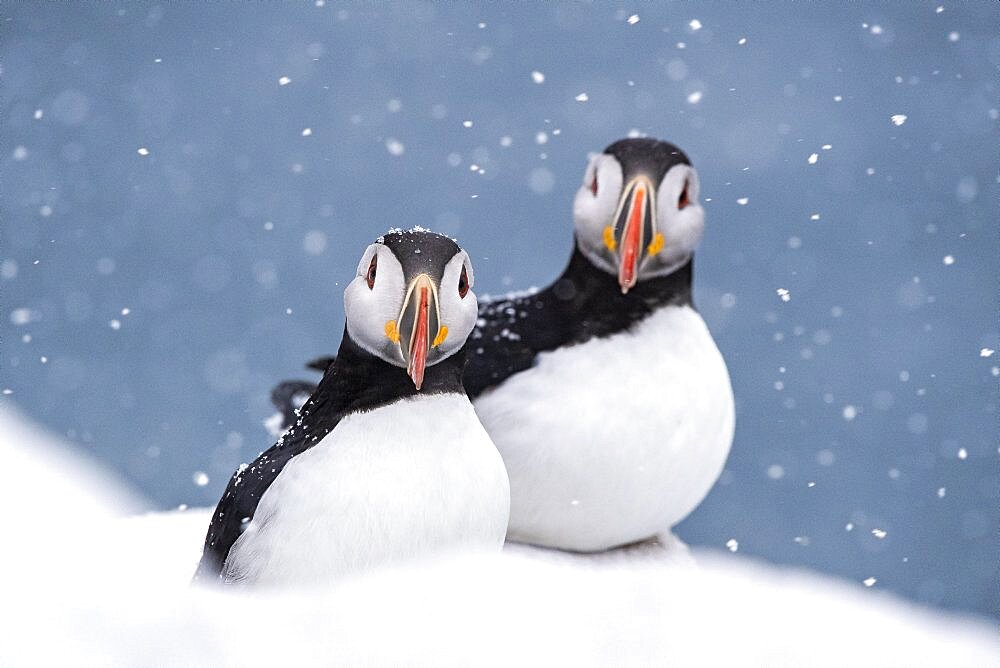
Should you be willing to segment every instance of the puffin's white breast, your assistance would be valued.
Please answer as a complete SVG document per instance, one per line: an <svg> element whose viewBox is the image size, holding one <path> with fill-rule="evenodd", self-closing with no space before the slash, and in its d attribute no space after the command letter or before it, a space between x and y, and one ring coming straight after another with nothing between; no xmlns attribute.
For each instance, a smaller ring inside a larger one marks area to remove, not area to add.
<svg viewBox="0 0 1000 668"><path fill-rule="evenodd" d="M667 531L700 503L721 472L731 444L734 427L734 403L727 368L702 318L691 307L664 307L627 332L540 354L534 367L513 376L475 400L476 411L503 456L510 479L512 503L508 539L580 551L594 551L642 540Z"/></svg>
<svg viewBox="0 0 1000 668"><path fill-rule="evenodd" d="M509 512L509 486L502 460L464 394L432 394L407 398L374 410L347 416L318 444L290 460L262 497L250 524L231 549L224 568L227 582L291 583L314 584L330 581L367 568L418 558L442 551L466 549L501 549Z"/></svg>

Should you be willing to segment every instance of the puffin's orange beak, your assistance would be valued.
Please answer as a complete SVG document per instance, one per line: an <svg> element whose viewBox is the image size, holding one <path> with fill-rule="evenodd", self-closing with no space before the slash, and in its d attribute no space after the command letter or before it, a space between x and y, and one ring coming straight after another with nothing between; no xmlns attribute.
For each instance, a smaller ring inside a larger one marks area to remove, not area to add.
<svg viewBox="0 0 1000 668"><path fill-rule="evenodd" d="M434 333L433 340L435 344L440 337L440 318L436 288L428 275L420 274L409 285L398 322L398 341L403 357L407 364L407 372L413 381L416 389L420 390L423 384L428 355L432 345L432 330Z"/></svg>
<svg viewBox="0 0 1000 668"><path fill-rule="evenodd" d="M646 256L656 254L662 246L662 235L655 232L655 216L654 193L651 183L647 177L641 176L629 182L624 189L615 220L617 224L615 230L606 230L605 235L606 243L610 249L617 250L619 264L618 279L623 295L637 283L642 262Z"/></svg>
<svg viewBox="0 0 1000 668"><path fill-rule="evenodd" d="M426 366L427 353L429 348L428 316L429 302L429 288L420 286L417 290L419 294L415 327L411 335L410 354L407 370L415 385L416 389L420 390L422 385Z"/></svg>

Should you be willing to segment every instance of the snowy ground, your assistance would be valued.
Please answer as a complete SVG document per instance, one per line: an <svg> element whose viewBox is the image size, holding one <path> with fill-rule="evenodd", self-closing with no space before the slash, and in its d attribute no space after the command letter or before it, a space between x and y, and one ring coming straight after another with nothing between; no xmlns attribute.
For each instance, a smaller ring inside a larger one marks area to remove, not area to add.
<svg viewBox="0 0 1000 668"><path fill-rule="evenodd" d="M995 630L978 621L932 613L859 585L766 566L737 556L697 553L695 566L682 547L654 548L588 558L512 546L501 555L472 555L369 575L328 590L234 594L192 589L188 584L197 561L209 513L207 509L124 517L136 505L107 478L67 458L60 447L8 409L0 411L0 456L18 472L0 490L8 537L0 556L0 665L162 665L365 664L492 665L517 663L591 665L776 665L983 666L1000 664L1000 642Z"/></svg>

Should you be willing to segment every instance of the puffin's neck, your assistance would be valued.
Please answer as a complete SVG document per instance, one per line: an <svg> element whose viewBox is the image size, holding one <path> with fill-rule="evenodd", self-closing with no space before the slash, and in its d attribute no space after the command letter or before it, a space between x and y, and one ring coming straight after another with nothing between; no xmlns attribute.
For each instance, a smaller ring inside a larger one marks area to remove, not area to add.
<svg viewBox="0 0 1000 668"><path fill-rule="evenodd" d="M465 364L465 353L464 348L426 369L421 391L417 391L411 379L404 368L393 365L364 350L352 340L345 327L342 342L334 363L329 366L307 406L310 414L327 417L340 416L383 406L405 397L451 392L464 393L462 380Z"/></svg>
<svg viewBox="0 0 1000 668"><path fill-rule="evenodd" d="M573 251L568 265L553 287L566 280L562 287L572 286L573 300L579 306L587 304L600 308L602 304L641 304L651 310L666 305L692 305L693 254L685 263L669 274L641 280L623 296L616 277L593 264L581 251L574 239Z"/></svg>

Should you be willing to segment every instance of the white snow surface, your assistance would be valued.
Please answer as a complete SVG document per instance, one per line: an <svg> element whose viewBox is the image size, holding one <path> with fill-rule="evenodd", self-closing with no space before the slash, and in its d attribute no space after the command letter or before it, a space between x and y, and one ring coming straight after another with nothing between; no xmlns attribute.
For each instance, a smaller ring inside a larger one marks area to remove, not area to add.
<svg viewBox="0 0 1000 668"><path fill-rule="evenodd" d="M9 409L0 410L0 452L20 475L4 483L5 537L0 558L0 665L205 666L306 665L560 665L983 666L1000 664L1000 642L995 630L980 621L933 612L902 602L885 593L807 573L766 566L736 555L698 552L696 566L680 542L586 557L511 545L500 555L471 555L376 572L328 588L242 593L189 587L211 511L206 509L117 518L125 498L106 475L76 472L64 463L73 460ZM43 503L46 495L62 503Z"/></svg>

